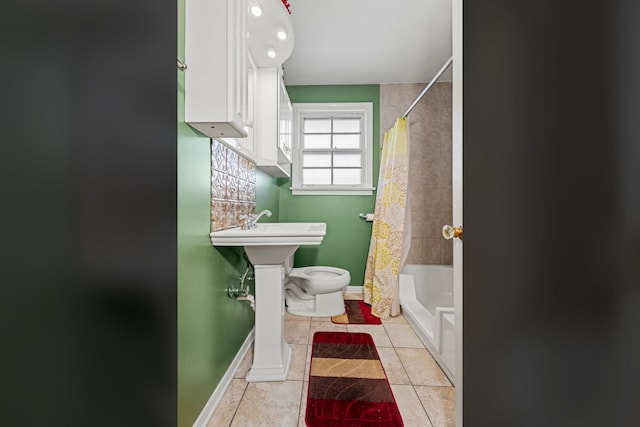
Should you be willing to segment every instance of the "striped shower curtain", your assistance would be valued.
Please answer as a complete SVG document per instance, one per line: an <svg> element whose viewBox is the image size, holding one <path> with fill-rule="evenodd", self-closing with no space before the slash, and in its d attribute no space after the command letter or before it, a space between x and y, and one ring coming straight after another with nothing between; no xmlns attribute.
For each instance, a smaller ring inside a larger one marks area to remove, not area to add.
<svg viewBox="0 0 640 427"><path fill-rule="evenodd" d="M394 127L385 133L382 151L370 246L367 261L364 283L364 301L371 305L372 314L383 319L400 314L399 293L399 273L406 260L410 245L410 213L408 196L409 144L407 120L405 117L397 119Z"/></svg>

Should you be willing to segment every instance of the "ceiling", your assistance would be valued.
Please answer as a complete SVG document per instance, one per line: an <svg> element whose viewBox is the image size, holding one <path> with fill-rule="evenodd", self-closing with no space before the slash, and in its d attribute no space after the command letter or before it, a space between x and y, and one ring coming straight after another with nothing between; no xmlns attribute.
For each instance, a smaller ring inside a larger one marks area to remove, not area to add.
<svg viewBox="0 0 640 427"><path fill-rule="evenodd" d="M292 54L283 64L286 85L363 84L429 82L452 55L451 0L289 0L294 31L294 46ZM441 76L440 81L451 81L452 72L451 67Z"/></svg>

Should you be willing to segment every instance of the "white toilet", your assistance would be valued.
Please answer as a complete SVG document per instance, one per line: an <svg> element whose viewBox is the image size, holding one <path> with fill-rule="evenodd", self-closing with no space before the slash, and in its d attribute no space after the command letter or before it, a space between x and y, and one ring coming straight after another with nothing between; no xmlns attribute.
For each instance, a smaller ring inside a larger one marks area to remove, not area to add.
<svg viewBox="0 0 640 427"><path fill-rule="evenodd" d="M344 300L342 291L350 284L350 273L346 270L338 268L322 266L313 266L297 268L293 268L293 255L284 263L285 271L285 299L287 311L293 315L312 317L326 317L341 314L345 312Z"/></svg>

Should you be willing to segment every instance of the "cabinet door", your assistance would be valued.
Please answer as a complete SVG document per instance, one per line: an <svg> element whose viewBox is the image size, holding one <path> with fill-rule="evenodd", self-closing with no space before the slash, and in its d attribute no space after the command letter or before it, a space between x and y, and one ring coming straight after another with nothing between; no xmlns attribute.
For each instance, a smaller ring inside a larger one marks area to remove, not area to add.
<svg viewBox="0 0 640 427"><path fill-rule="evenodd" d="M185 77L185 121L191 126L206 135L213 138L228 137L246 137L245 129L248 96L247 69L248 54L247 37L247 0L188 0L185 6L185 61L190 65Z"/></svg>
<svg viewBox="0 0 640 427"><path fill-rule="evenodd" d="M282 79L282 70L278 68L269 68L259 67L258 72L258 123L256 129L256 149L258 153L257 167L272 176L281 177L286 177L290 176L291 137L292 121L292 107ZM287 157L284 152L289 152Z"/></svg>
<svg viewBox="0 0 640 427"><path fill-rule="evenodd" d="M292 119L293 117L292 106L283 80L279 78L280 85L279 102L279 131L278 146L288 162L289 164L291 162L292 148L291 149L292 135Z"/></svg>
<svg viewBox="0 0 640 427"><path fill-rule="evenodd" d="M233 30L234 33L231 40L233 44L230 54L230 63L233 68L229 70L229 75L233 80L230 85L231 93L228 98L234 102L230 107L239 122L245 130L248 123L248 114L249 110L248 101L249 92L248 87L248 72L249 66L247 40L247 0L227 0L235 23Z"/></svg>
<svg viewBox="0 0 640 427"><path fill-rule="evenodd" d="M243 101L242 113L243 117L243 128L247 133L247 137L243 138L236 139L240 152L253 160L256 151L255 144L256 139L254 130L255 126L256 118L257 74L257 68L251 56L247 54L245 73L246 89L245 98Z"/></svg>

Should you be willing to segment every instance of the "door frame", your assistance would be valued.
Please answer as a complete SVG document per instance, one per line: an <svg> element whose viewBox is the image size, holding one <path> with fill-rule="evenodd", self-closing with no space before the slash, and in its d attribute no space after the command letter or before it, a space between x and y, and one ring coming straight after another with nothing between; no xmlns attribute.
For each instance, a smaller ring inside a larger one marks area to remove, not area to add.
<svg viewBox="0 0 640 427"><path fill-rule="evenodd" d="M453 203L453 226L463 225L463 129L462 125L463 109L463 88L462 23L462 12L463 0L452 0L452 35L453 63L452 92L452 181ZM462 240L453 238L453 278L454 300L455 336L455 376L456 380L455 397L456 427L462 427L463 423L462 415L463 401L463 269L463 251Z"/></svg>

